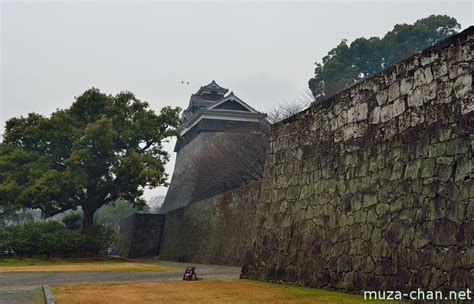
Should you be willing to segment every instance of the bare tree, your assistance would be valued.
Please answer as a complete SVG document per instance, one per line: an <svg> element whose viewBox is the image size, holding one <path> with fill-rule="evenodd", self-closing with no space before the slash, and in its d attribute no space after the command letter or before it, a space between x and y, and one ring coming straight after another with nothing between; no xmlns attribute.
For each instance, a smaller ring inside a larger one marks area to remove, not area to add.
<svg viewBox="0 0 474 304"><path fill-rule="evenodd" d="M240 129L233 132L220 134L206 149L206 153L193 158L193 170L198 173L198 177L197 186L193 194L193 200L195 201L234 189L242 186L254 180L260 180L263 176L264 165L267 142L267 134L266 129L262 132L248 131Z"/></svg>
<svg viewBox="0 0 474 304"><path fill-rule="evenodd" d="M305 91L301 96L297 98L292 101L286 101L272 108L268 113L268 119L272 124L279 122L300 112L309 107L314 102L314 98L311 92Z"/></svg>
<svg viewBox="0 0 474 304"><path fill-rule="evenodd" d="M267 129L257 130L239 127L229 132L217 134L214 139L210 141L206 149L206 153L200 153L192 158L192 169L197 177L196 187L193 192L191 200L196 201L238 188L252 181L263 179L265 157L267 145ZM310 106L314 100L313 96L310 92L306 92L291 102L285 102L273 108L268 114L268 119L271 123L275 123L294 115Z"/></svg>

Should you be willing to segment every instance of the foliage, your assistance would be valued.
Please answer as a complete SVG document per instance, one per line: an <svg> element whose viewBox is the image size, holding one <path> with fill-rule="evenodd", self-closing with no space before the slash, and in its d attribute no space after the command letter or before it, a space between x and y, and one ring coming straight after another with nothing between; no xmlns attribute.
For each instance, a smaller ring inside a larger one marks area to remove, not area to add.
<svg viewBox="0 0 474 304"><path fill-rule="evenodd" d="M316 63L315 76L309 80L309 87L317 101L333 95L346 87L367 76L376 73L445 38L456 33L461 28L456 19L443 15L432 15L426 18L418 20L413 24L398 24L382 38L376 37L355 39L350 45L345 39L336 47L329 51L327 55L322 59L322 63Z"/></svg>
<svg viewBox="0 0 474 304"><path fill-rule="evenodd" d="M85 235L84 248L84 252L88 254L93 254L98 255L102 251L108 248L114 242L115 238L115 234L114 230L110 227L105 225L92 225L87 231Z"/></svg>
<svg viewBox="0 0 474 304"><path fill-rule="evenodd" d="M162 142L168 138L177 134L176 129L179 123L179 108L164 107L158 115L149 109L148 103L140 101L131 92L123 92L113 96L104 94L93 88L80 95L69 109L57 110L48 118L31 112L28 117L14 118L7 121L4 137L4 142L0 144L0 205L15 208L40 208L47 217L81 206L84 212L85 229L92 225L94 212L104 205L121 198L125 199L135 206L142 206L146 203L141 198L144 187L153 187L166 184L166 175L164 165L169 159L168 153L163 150Z"/></svg>
<svg viewBox="0 0 474 304"><path fill-rule="evenodd" d="M0 257L4 255L4 254L8 254L10 249L10 237L8 231L4 229L0 229Z"/></svg>
<svg viewBox="0 0 474 304"><path fill-rule="evenodd" d="M63 254L65 257L85 250L85 238L79 231L69 230L62 223L55 221L43 221L41 222L31 222L24 224L16 225L12 225L0 230L0 254L11 252L20 257L28 256L30 257L36 255L45 254L48 258L57 254Z"/></svg>
<svg viewBox="0 0 474 304"><path fill-rule="evenodd" d="M66 257L71 255L76 252L81 248L84 247L84 243L85 241L83 235L79 231L64 229L58 232L59 239L59 243L58 250Z"/></svg>
<svg viewBox="0 0 474 304"><path fill-rule="evenodd" d="M118 200L110 204L103 206L99 209L97 211L94 218L94 223L100 225L111 224L136 213L141 213L150 211L148 205L135 207L131 204L124 200Z"/></svg>
<svg viewBox="0 0 474 304"><path fill-rule="evenodd" d="M64 225L65 225L67 229L73 230L77 230L82 231L83 214L80 212L73 212L64 216L62 220L61 220Z"/></svg>
<svg viewBox="0 0 474 304"><path fill-rule="evenodd" d="M0 228L5 227L9 225L26 223L32 221L37 220L41 218L41 213L39 210L25 209L20 209L18 210L9 206L3 206L0 209Z"/></svg>
<svg viewBox="0 0 474 304"><path fill-rule="evenodd" d="M109 247L114 239L114 231L110 228L106 226L96 225L90 227L88 234L82 235L80 231L68 229L66 226L56 221L44 221L40 222L31 222L26 224L16 225L12 225L0 230L0 253L4 253L11 250L16 255L20 257L45 254L48 258L60 254L66 257L75 254L97 254Z"/></svg>

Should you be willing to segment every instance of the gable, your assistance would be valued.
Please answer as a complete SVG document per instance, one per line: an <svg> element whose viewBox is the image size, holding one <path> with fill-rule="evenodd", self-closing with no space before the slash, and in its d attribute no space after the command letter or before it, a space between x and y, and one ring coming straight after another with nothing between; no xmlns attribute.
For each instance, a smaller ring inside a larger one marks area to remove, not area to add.
<svg viewBox="0 0 474 304"><path fill-rule="evenodd" d="M212 108L217 109L234 110L239 111L252 112L245 107L241 104L235 100L228 100Z"/></svg>

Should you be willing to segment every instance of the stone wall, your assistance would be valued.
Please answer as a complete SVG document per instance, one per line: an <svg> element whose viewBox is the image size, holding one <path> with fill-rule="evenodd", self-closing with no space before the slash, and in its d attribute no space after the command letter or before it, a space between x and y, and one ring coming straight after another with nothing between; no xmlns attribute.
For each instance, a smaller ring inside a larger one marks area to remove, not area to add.
<svg viewBox="0 0 474 304"><path fill-rule="evenodd" d="M160 257L164 259L182 261L189 261L202 263L241 266L246 250L250 247L251 235L254 225L254 220L258 202L260 197L260 182L253 182L241 188L191 204L185 207L168 212L166 216L160 249Z"/></svg>
<svg viewBox="0 0 474 304"><path fill-rule="evenodd" d="M152 257L158 255L162 232L165 216L158 214L135 214L122 220L118 223L116 228L117 232L117 239L115 243L115 248L118 255L125 258Z"/></svg>
<svg viewBox="0 0 474 304"><path fill-rule="evenodd" d="M372 290L413 290L417 288L459 290L474 286L474 158L474 103L472 85L474 31L471 27L463 32L341 92L334 97L272 127L262 190L262 198L258 208L253 243L246 256L242 272L242 278L287 282L313 287L351 291Z"/></svg>

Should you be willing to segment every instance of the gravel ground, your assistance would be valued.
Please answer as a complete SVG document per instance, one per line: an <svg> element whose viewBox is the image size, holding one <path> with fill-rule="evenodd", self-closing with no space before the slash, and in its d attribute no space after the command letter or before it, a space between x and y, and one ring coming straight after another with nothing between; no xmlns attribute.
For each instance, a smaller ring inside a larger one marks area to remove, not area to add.
<svg viewBox="0 0 474 304"><path fill-rule="evenodd" d="M181 280L186 266L196 266L196 274L200 279L209 280L219 280L238 279L240 274L240 267L234 267L196 264L192 263L182 263L153 260L136 259L131 261L158 264L177 267L179 270L171 272L49 272L33 273L29 272L17 273L0 273L0 303L35 303L40 285L95 283L116 282L142 282L146 281L150 282L176 280Z"/></svg>

